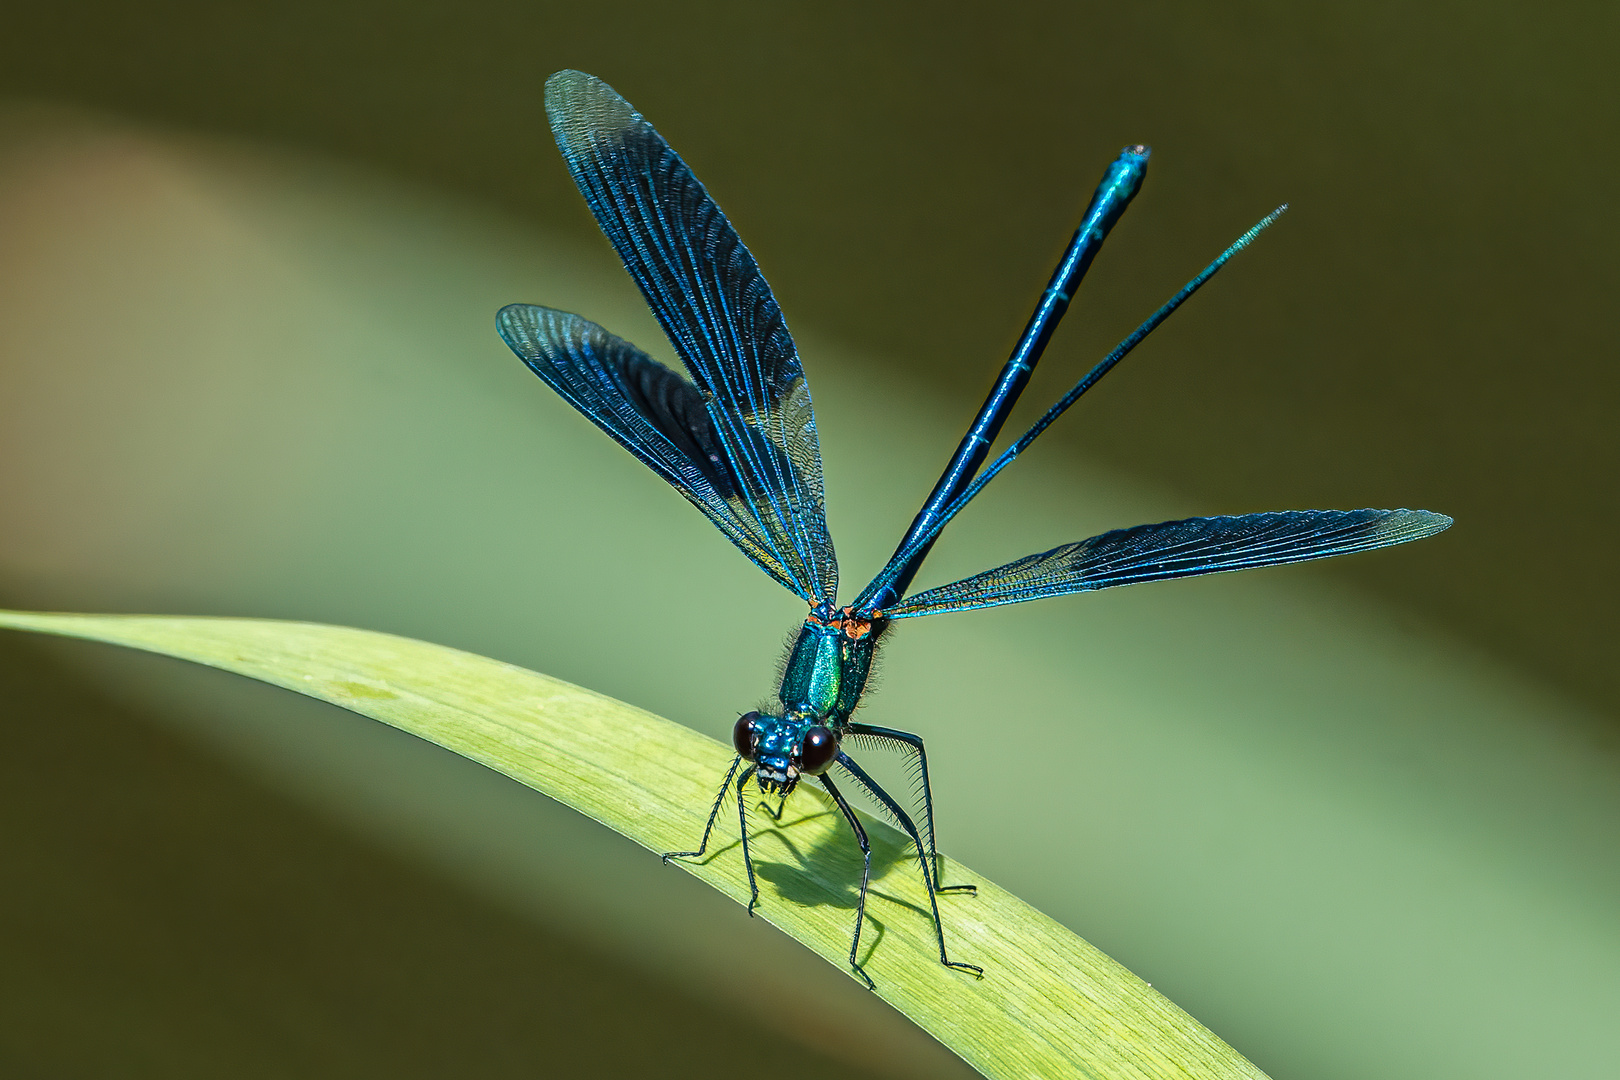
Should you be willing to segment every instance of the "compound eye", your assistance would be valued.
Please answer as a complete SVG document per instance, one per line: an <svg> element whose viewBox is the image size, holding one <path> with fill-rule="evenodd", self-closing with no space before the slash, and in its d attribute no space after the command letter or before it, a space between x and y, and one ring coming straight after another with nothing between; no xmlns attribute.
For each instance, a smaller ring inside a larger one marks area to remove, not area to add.
<svg viewBox="0 0 1620 1080"><path fill-rule="evenodd" d="M750 762L754 762L758 737L756 727L761 715L758 711L750 711L741 716L734 727L733 734L734 749L742 758Z"/></svg>
<svg viewBox="0 0 1620 1080"><path fill-rule="evenodd" d="M810 775L819 775L829 768L839 752L839 741L831 730L824 726L817 725L809 728L803 738L799 758L801 771Z"/></svg>

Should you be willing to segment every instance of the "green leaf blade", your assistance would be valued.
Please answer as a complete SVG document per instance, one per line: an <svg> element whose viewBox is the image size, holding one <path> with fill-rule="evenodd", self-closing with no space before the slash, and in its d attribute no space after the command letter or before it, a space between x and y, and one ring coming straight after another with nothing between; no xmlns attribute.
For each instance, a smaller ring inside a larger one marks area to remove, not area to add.
<svg viewBox="0 0 1620 1080"><path fill-rule="evenodd" d="M375 632L317 624L248 619L0 612L0 627L101 641L183 659L281 686L390 724L499 771L576 809L655 853L694 846L732 752L705 736L642 710L547 676L459 650ZM944 895L940 901L952 957L984 966L983 981L938 964L927 897L902 833L870 819L874 872L861 958L880 996L989 1077L1263 1078L1259 1070L1179 1008L1076 934L947 858L944 881L977 883L978 897ZM761 892L758 914L845 971L860 858L843 822L821 793L805 787L796 792L779 826L757 813L750 823ZM736 842L735 815L722 813L708 857L678 865L741 904L749 891Z"/></svg>

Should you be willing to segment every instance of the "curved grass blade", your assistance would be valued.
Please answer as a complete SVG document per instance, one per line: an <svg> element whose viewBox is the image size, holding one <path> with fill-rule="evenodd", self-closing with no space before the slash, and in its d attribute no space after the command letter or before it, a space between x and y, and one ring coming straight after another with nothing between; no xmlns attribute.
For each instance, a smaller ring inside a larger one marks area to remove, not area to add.
<svg viewBox="0 0 1620 1080"><path fill-rule="evenodd" d="M0 612L0 627L109 642L231 671L342 706L427 739L558 799L654 852L673 850L696 834L731 749L674 723L568 683L474 654L386 634L328 625L251 619ZM947 869L948 880L978 882L978 897L950 897L946 915L954 948L987 970L982 982L943 969L936 960L927 903L899 832L868 819L874 850L874 881L863 961L882 997L988 1077L1264 1079L1259 1070L1172 1003L1078 936L958 864ZM857 853L835 812L806 785L791 800L779 826L758 814L756 861L762 869L760 915L844 971ZM742 904L749 893L735 845L724 835L712 859L683 868Z"/></svg>

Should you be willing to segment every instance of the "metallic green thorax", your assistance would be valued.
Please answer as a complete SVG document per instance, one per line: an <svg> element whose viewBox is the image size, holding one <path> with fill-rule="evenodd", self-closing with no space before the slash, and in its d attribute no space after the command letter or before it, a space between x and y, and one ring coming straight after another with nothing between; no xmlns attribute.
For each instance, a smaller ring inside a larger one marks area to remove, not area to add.
<svg viewBox="0 0 1620 1080"><path fill-rule="evenodd" d="M882 625L855 620L836 620L825 622L813 616L804 623L788 655L778 696L786 713L810 713L820 722L835 727L845 723L858 704L866 683Z"/></svg>

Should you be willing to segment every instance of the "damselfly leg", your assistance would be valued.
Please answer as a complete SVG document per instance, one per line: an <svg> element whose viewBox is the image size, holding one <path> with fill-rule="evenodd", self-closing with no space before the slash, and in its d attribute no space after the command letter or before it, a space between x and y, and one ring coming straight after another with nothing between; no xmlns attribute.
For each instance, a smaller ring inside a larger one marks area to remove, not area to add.
<svg viewBox="0 0 1620 1080"><path fill-rule="evenodd" d="M871 852L869 839L855 812L826 774L818 778L840 809L854 832L863 856L863 868L856 901L856 915L849 956L850 966L866 983L869 990L875 990L875 985L858 960L858 950L870 877L871 863Z"/></svg>
<svg viewBox="0 0 1620 1080"><path fill-rule="evenodd" d="M847 729L849 734L878 743L897 743L904 750L915 754L915 759L918 763L929 856L933 866L934 891L976 894L976 884L942 885L932 800L930 777L924 743L920 737L912 733L852 722Z"/></svg>
<svg viewBox="0 0 1620 1080"><path fill-rule="evenodd" d="M750 887L750 900L746 910L751 918L759 900L759 890L750 853L747 823L747 807L746 784L756 771L756 766L750 765L739 777L736 785L738 813L743 859Z"/></svg>
<svg viewBox="0 0 1620 1080"><path fill-rule="evenodd" d="M951 960L948 956L943 935L943 926L936 896L942 890L937 887L937 880L931 868L931 860L915 824L905 810L852 759L842 751L836 760L838 765L846 770L868 794L878 801L907 834L914 844L928 895L941 963L946 967L970 972L982 978L983 969L976 965ZM866 879L863 875L862 894L857 911L864 911ZM854 819L841 797L834 793L842 808L853 823ZM861 925L858 919L855 934L857 945ZM867 849L864 833L860 833L864 853ZM827 777L823 775L822 782L832 790ZM977 887L967 886L975 893Z"/></svg>
<svg viewBox="0 0 1620 1080"><path fill-rule="evenodd" d="M700 857L704 855L721 806L725 799L732 780L742 760L741 755L737 755L733 760L720 786L706 823L698 849L691 851L666 852L660 857L667 864L671 859L681 857ZM753 770L749 769L745 774L745 778Z"/></svg>

